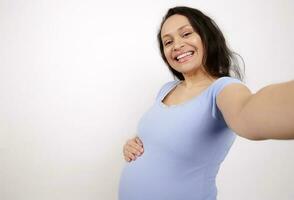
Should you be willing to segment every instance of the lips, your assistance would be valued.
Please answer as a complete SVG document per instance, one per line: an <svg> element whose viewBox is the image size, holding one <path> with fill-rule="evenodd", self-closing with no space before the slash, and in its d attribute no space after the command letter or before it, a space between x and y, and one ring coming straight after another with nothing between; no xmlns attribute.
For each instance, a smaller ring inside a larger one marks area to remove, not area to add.
<svg viewBox="0 0 294 200"><path fill-rule="evenodd" d="M182 52L177 54L172 58L175 60L180 63L184 62L188 60L189 60L189 59L194 53L194 51L189 51L185 52Z"/></svg>

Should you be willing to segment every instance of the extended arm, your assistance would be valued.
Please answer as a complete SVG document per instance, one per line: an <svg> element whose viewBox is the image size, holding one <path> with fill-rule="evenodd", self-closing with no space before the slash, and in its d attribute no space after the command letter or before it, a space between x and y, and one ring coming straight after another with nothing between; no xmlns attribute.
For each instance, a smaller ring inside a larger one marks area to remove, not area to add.
<svg viewBox="0 0 294 200"><path fill-rule="evenodd" d="M294 139L294 81L290 81L281 83L269 85L261 89L256 94L251 94L250 90L246 86L239 84L235 84L229 85L223 89L217 98L217 103L228 125L239 135L246 138L255 140L268 139Z"/></svg>

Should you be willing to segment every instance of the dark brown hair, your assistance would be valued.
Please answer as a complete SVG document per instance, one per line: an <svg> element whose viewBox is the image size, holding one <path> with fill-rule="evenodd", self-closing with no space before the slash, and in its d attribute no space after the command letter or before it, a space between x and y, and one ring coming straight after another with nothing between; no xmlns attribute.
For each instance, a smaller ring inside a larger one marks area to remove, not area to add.
<svg viewBox="0 0 294 200"><path fill-rule="evenodd" d="M209 17L204 14L200 11L196 9L187 7L175 7L169 9L164 17L163 17L157 37L159 44L161 56L171 72L175 76L180 80L184 80L183 74L175 70L170 66L164 54L162 41L161 36L161 30L164 23L169 17L176 14L185 16L189 21L195 32L199 34L202 40L204 51L203 65L206 72L210 75L214 77L232 76L232 72L235 77L241 80L243 79L243 75L240 71L239 63L236 55L241 58L244 68L245 66L242 57L238 54L233 52L228 48L224 37L221 31L215 22Z"/></svg>

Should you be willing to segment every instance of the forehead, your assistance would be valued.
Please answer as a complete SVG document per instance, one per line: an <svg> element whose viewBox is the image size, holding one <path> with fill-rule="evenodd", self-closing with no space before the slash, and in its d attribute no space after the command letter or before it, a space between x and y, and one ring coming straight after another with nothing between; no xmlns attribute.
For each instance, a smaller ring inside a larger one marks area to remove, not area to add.
<svg viewBox="0 0 294 200"><path fill-rule="evenodd" d="M180 28L186 25L191 25L187 17L184 17L186 16L176 14L169 17L164 23L161 30L161 36L163 36L167 34L169 34L176 31Z"/></svg>

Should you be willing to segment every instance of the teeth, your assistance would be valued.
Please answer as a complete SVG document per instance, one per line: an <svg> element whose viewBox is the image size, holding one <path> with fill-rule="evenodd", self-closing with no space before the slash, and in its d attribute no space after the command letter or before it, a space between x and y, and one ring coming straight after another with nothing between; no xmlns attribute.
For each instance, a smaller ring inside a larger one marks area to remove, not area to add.
<svg viewBox="0 0 294 200"><path fill-rule="evenodd" d="M175 58L178 60L184 57L192 54L192 52L190 51L188 52L187 52L183 54L182 54Z"/></svg>

